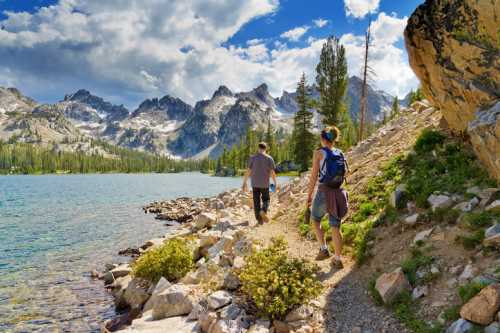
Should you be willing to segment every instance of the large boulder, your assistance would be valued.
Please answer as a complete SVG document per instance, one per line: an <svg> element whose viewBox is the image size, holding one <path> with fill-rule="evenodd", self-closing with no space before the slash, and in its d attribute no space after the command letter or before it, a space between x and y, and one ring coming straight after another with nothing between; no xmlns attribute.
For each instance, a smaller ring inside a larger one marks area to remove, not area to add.
<svg viewBox="0 0 500 333"><path fill-rule="evenodd" d="M151 295L147 292L150 286L150 282L146 280L138 278L133 278L128 285L124 292L123 296L126 303L132 308L140 308L144 305Z"/></svg>
<svg viewBox="0 0 500 333"><path fill-rule="evenodd" d="M152 317L156 320L176 316L185 315L189 314L192 310L196 300L190 287L182 284L175 284L157 295L157 299L153 307Z"/></svg>
<svg viewBox="0 0 500 333"><path fill-rule="evenodd" d="M411 288L409 283L406 277L401 268L398 268L392 272L383 274L377 279L375 287L385 304L390 304L397 295L406 290L410 290Z"/></svg>
<svg viewBox="0 0 500 333"><path fill-rule="evenodd" d="M473 327L472 323L460 318L451 325L446 331L446 333L464 333L472 331Z"/></svg>
<svg viewBox="0 0 500 333"><path fill-rule="evenodd" d="M488 325L494 321L496 315L500 309L500 284L494 284L486 287L477 295L470 300L461 308L460 313L462 318L480 325Z"/></svg>
<svg viewBox="0 0 500 333"><path fill-rule="evenodd" d="M232 302L232 296L229 292L221 290L215 292L208 296L207 300L208 304L208 307L213 310L219 309L220 308Z"/></svg>
<svg viewBox="0 0 500 333"><path fill-rule="evenodd" d="M161 277L159 281L157 283L152 292L151 296L147 301L144 306L143 312L144 310L144 312L152 309L158 298L158 295L167 289L171 286L171 283L163 277Z"/></svg>
<svg viewBox="0 0 500 333"><path fill-rule="evenodd" d="M199 327L197 323L198 322L188 321L186 317L172 317L160 320L154 320L151 309L143 313L141 318L135 319L130 326L119 332L150 333L181 333L179 332L188 333L195 333L199 332Z"/></svg>
<svg viewBox="0 0 500 333"><path fill-rule="evenodd" d="M484 241L485 245L494 246L500 247L500 224L496 223L485 231L485 239Z"/></svg>
<svg viewBox="0 0 500 333"><path fill-rule="evenodd" d="M500 160L497 155L500 148L500 111L498 106L500 73L498 38L498 18L500 14L500 7L496 1L482 1L472 0L450 1L428 0L414 11L408 22L405 32L405 42L409 57L410 66L420 80L424 95L429 99L432 104L441 110L450 128L458 132L468 131L475 151L481 160L496 179L500 179Z"/></svg>

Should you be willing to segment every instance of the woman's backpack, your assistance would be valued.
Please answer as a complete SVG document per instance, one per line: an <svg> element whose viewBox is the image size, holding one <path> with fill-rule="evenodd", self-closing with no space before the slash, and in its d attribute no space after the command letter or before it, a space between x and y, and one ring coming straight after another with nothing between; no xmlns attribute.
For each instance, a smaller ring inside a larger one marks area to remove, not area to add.
<svg viewBox="0 0 500 333"><path fill-rule="evenodd" d="M320 149L325 152L325 157L322 165L320 169L320 177L319 182L331 188L336 189L340 188L345 180L347 165L346 159L341 151L337 149L332 150L328 148L324 147Z"/></svg>

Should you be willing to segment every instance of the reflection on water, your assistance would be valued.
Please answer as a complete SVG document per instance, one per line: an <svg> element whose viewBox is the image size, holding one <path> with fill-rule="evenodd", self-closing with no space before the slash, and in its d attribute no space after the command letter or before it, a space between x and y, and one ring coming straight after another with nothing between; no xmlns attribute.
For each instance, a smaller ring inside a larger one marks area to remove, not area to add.
<svg viewBox="0 0 500 333"><path fill-rule="evenodd" d="M147 239L166 233L166 227L149 215L142 214L141 206L154 200L169 199L181 196L209 196L240 185L241 180L236 178L217 178L195 173L178 174L110 175L16 176L0 176L0 332L98 332L102 322L113 314L112 300L102 287L102 282L90 279L88 272L94 268L100 269L107 263L126 259L116 255L119 249L140 244Z"/></svg>

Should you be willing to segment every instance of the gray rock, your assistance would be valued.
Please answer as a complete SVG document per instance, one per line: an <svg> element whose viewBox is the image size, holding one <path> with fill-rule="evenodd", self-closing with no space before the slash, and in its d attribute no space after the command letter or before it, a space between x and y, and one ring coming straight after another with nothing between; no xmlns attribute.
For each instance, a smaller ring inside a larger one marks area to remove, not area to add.
<svg viewBox="0 0 500 333"><path fill-rule="evenodd" d="M493 322L484 329L484 333L499 333L500 331L500 323L498 322Z"/></svg>
<svg viewBox="0 0 500 333"><path fill-rule="evenodd" d="M485 245L494 246L499 246L500 244L500 224L496 222L496 224L488 228L485 232L485 236L484 243Z"/></svg>
<svg viewBox="0 0 500 333"><path fill-rule="evenodd" d="M414 299L415 300L425 296L428 294L428 286L426 285L424 286L418 286L413 289L412 294L412 299Z"/></svg>
<svg viewBox="0 0 500 333"><path fill-rule="evenodd" d="M383 274L377 279L375 287L378 292L385 303L388 304L399 294L405 290L410 290L410 285L400 267L392 272Z"/></svg>
<svg viewBox="0 0 500 333"><path fill-rule="evenodd" d="M389 202L391 206L396 208L401 206L402 202L403 197L404 199L404 194L406 190L406 186L405 184L402 184L398 185L390 197Z"/></svg>
<svg viewBox="0 0 500 333"><path fill-rule="evenodd" d="M157 284L155 286L151 293L151 296L146 303L143 310L144 312L153 309L155 303L158 297L158 295L167 289L171 286L171 284L168 280L163 277L161 277Z"/></svg>
<svg viewBox="0 0 500 333"><path fill-rule="evenodd" d="M448 208L452 206L453 205L453 201L451 197L445 195L439 194L441 195L435 195L433 194L429 196L428 201L433 211L439 208Z"/></svg>
<svg viewBox="0 0 500 333"><path fill-rule="evenodd" d="M493 212L500 212L500 200L495 200L485 208L486 211Z"/></svg>
<svg viewBox="0 0 500 333"><path fill-rule="evenodd" d="M473 328L473 324L463 319L459 319L453 323L446 331L446 333L465 333L471 331Z"/></svg>
<svg viewBox="0 0 500 333"><path fill-rule="evenodd" d="M314 312L314 310L312 306L307 305L303 305L293 310L286 316L285 321L287 322L291 322L300 320L304 320L310 318Z"/></svg>
<svg viewBox="0 0 500 333"><path fill-rule="evenodd" d="M464 269L458 278L461 282L470 280L474 277L475 271L472 265L470 264L468 264Z"/></svg>
<svg viewBox="0 0 500 333"><path fill-rule="evenodd" d="M217 217L215 214L211 213L204 212L204 213L199 214L196 218L194 222L195 227L199 230L208 227L208 228L212 226L216 223L217 219Z"/></svg>
<svg viewBox="0 0 500 333"><path fill-rule="evenodd" d="M413 241L413 244L415 244L420 241L425 241L432 233L434 229L435 228L432 228L425 230L421 232L417 233Z"/></svg>
<svg viewBox="0 0 500 333"><path fill-rule="evenodd" d="M196 300L192 294L192 291L190 287L180 284L175 284L157 295L158 297L153 307L153 318L156 320L176 316L189 314L192 310Z"/></svg>
<svg viewBox="0 0 500 333"><path fill-rule="evenodd" d="M221 309L219 313L220 313L220 318L223 319L235 320L240 314L243 310L240 307L233 303Z"/></svg>
<svg viewBox="0 0 500 333"><path fill-rule="evenodd" d="M141 318L133 320L132 324L123 330L119 332L130 333L199 333L199 328L197 322L189 322L186 317L172 317L164 319L158 320L154 320L152 313L152 309L143 313Z"/></svg>
<svg viewBox="0 0 500 333"><path fill-rule="evenodd" d="M415 225L417 223L419 215L420 214L416 213L415 214L408 216L404 219L405 224L411 225Z"/></svg>
<svg viewBox="0 0 500 333"><path fill-rule="evenodd" d="M202 331L202 332L207 333L209 332L211 327L214 325L217 320L217 314L214 312L206 312L204 313L203 313L199 316L198 323Z"/></svg>
<svg viewBox="0 0 500 333"><path fill-rule="evenodd" d="M137 278L133 278L128 285L123 294L124 300L131 308L141 308L144 303L150 298L150 294L147 292L150 286L150 282L143 279Z"/></svg>
<svg viewBox="0 0 500 333"><path fill-rule="evenodd" d="M224 274L223 288L227 290L234 290L238 289L241 283L240 282L239 278L234 272L230 271L229 271Z"/></svg>
<svg viewBox="0 0 500 333"><path fill-rule="evenodd" d="M209 309L214 310L218 309L232 302L232 296L229 292L221 290L215 292L208 296L207 300Z"/></svg>
<svg viewBox="0 0 500 333"><path fill-rule="evenodd" d="M479 198L478 200L475 196L474 198L468 201L462 202L454 206L453 209L455 209L459 210L463 212L469 212L473 210L479 203Z"/></svg>

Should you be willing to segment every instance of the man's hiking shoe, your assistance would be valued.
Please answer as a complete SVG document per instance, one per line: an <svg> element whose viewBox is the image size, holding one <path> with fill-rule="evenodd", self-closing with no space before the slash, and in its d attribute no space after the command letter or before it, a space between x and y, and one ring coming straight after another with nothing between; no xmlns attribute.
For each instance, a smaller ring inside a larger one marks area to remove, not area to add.
<svg viewBox="0 0 500 333"><path fill-rule="evenodd" d="M330 257L330 253L328 249L320 249L320 250L317 255L315 259L319 261L320 260L324 260Z"/></svg>
<svg viewBox="0 0 500 333"><path fill-rule="evenodd" d="M260 220L265 223L268 223L269 221L269 219L265 211L260 211L260 218L261 218Z"/></svg>
<svg viewBox="0 0 500 333"><path fill-rule="evenodd" d="M340 270L344 268L342 261L334 258L331 263L332 268L334 269L338 269Z"/></svg>

